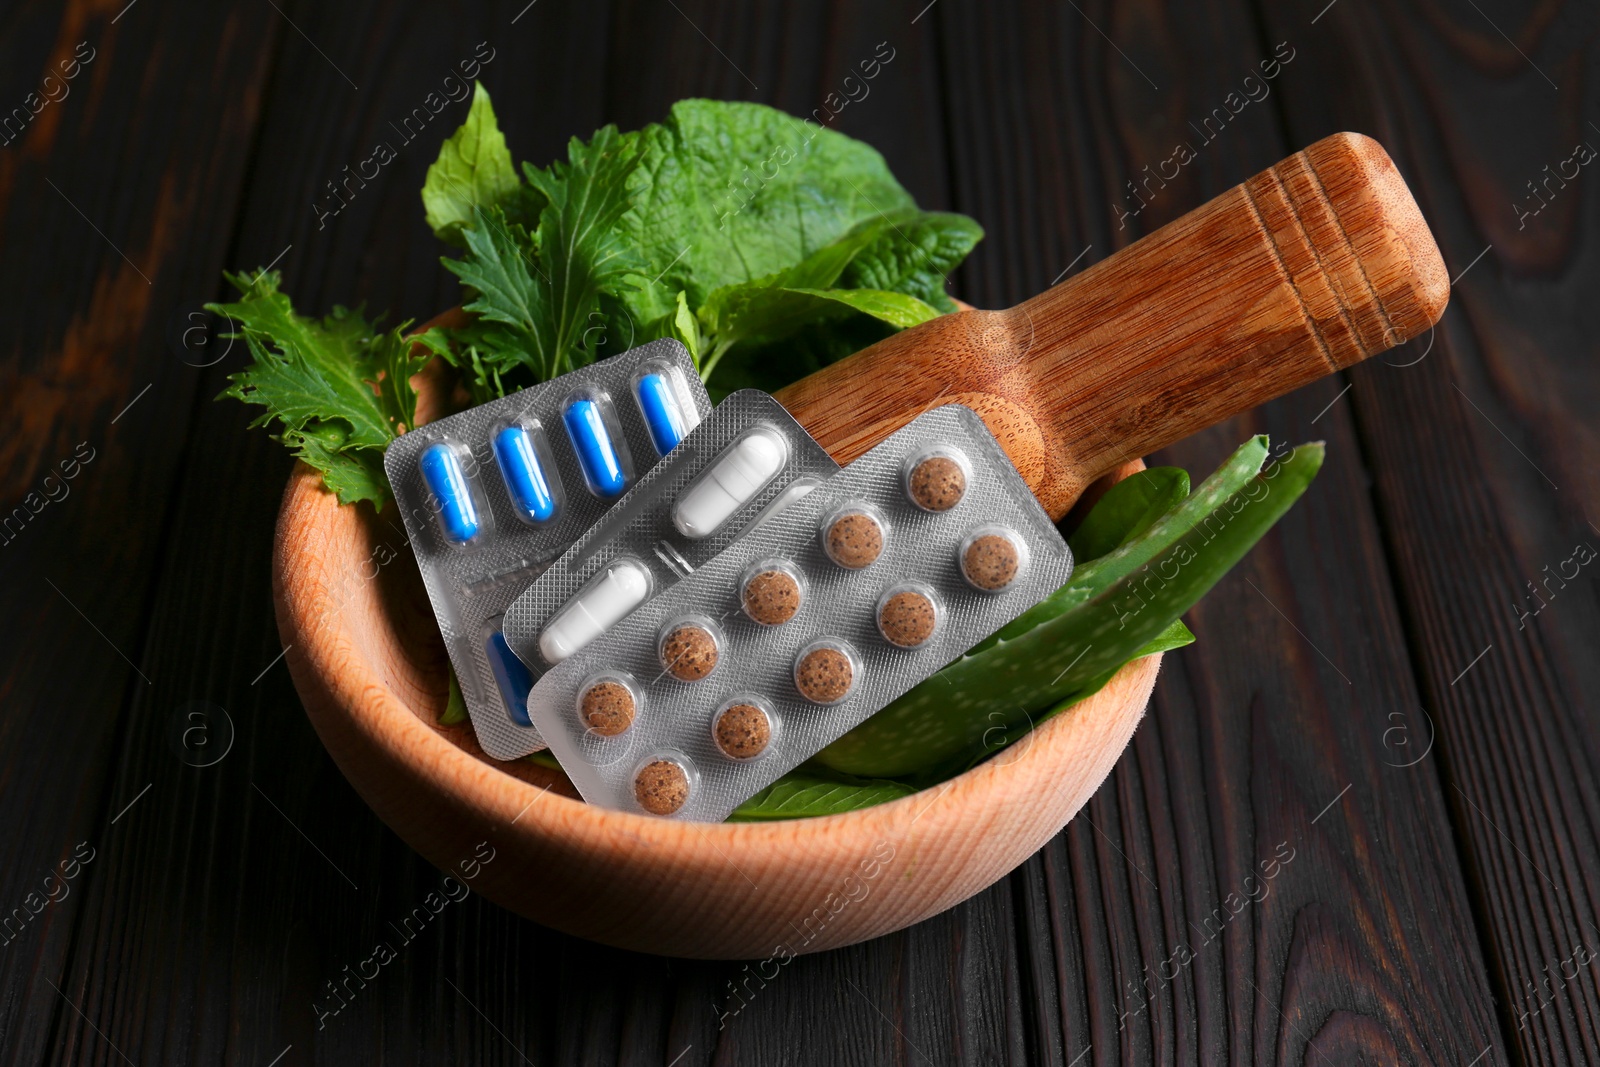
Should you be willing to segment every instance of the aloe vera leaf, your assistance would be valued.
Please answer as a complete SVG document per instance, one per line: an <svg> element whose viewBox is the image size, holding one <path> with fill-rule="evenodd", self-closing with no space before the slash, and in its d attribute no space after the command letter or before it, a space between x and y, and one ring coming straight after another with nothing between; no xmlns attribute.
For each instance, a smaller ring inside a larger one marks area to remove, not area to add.
<svg viewBox="0 0 1600 1067"><path fill-rule="evenodd" d="M1140 648L1124 662L1091 678L1083 679L1078 671L1070 671L1064 683L1077 683L1069 695L1045 711L1027 716L1023 721L999 726L985 733L982 740L982 751L965 756L962 764L950 771L956 773L966 770L1015 742L1050 719L1099 692L1126 664L1148 656L1186 646L1195 642L1195 637L1181 619L1174 619L1168 627Z"/></svg>
<svg viewBox="0 0 1600 1067"><path fill-rule="evenodd" d="M1117 669L1189 608L1245 554L1305 490L1324 460L1321 442L1299 446L1290 457L1250 477L1238 491L1211 503L1206 513L1197 517L1189 508L1212 480L1168 517L1106 559L1119 562L1092 575L1088 597L1021 633L952 663L822 750L814 759L825 767L865 777L894 777L942 766L969 751L982 751L984 734L1025 721L1030 713L1066 700L1084 681ZM1141 551L1149 543L1165 543L1154 555ZM1171 534L1175 522L1186 528L1174 538ZM1129 559L1144 558L1146 562L1130 568Z"/></svg>
<svg viewBox="0 0 1600 1067"><path fill-rule="evenodd" d="M1188 497L1161 519L1105 556L1078 564L1070 580L1055 592L967 652L968 658L985 651L1004 641L1009 641L1099 594L1113 579L1147 564L1155 555L1206 518L1223 501L1242 489L1260 470L1268 455L1268 440L1264 434L1248 439Z"/></svg>
<svg viewBox="0 0 1600 1067"><path fill-rule="evenodd" d="M1081 563L1104 556L1141 533L1188 496L1191 485L1187 472L1178 467L1157 467L1136 472L1110 488L1096 504L1068 540L1074 559Z"/></svg>
<svg viewBox="0 0 1600 1067"><path fill-rule="evenodd" d="M872 806L901 798L917 791L916 787L901 782L853 778L814 771L802 767L790 772L744 802L730 814L728 821L749 822L823 816Z"/></svg>

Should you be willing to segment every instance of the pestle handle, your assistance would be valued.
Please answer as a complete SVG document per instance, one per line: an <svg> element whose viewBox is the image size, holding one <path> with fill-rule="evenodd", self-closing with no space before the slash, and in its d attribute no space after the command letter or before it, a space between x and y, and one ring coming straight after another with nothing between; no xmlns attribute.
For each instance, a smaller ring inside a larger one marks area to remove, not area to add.
<svg viewBox="0 0 1600 1067"><path fill-rule="evenodd" d="M1052 518L1063 515L1087 485L1112 468L1405 341L1436 323L1448 300L1449 278L1434 240L1406 184L1381 145L1364 135L1343 133L1325 138L1055 287L1007 311L959 311L897 334L781 390L776 397L839 462L852 461L929 407L960 402L979 412Z"/></svg>

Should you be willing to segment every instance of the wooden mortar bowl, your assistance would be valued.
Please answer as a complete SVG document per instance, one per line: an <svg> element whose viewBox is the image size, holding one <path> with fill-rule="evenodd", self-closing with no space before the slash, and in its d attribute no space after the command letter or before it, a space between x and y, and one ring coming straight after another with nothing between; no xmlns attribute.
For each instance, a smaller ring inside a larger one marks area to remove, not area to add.
<svg viewBox="0 0 1600 1067"><path fill-rule="evenodd" d="M469 728L433 725L445 701L446 657L402 533L366 508L342 508L304 465L291 478L280 513L274 567L275 606L291 672L319 736L356 789L394 830L440 869L454 871L485 840L495 855L471 884L521 915L578 936L645 952L710 958L781 957L845 945L908 926L968 898L1012 870L1064 825L1104 780L1142 715L1159 667L1159 655L1128 664L1103 690L958 779L899 801L843 815L763 824L693 824L599 809L574 800L563 777L524 761L494 764L478 750ZM1052 517L1136 465L1124 462L1400 343L1436 322L1448 301L1448 274L1416 203L1382 146L1358 133L1327 137L1063 283L1010 310L949 314L892 336L779 392L776 397L837 460L847 463L936 403L960 402L978 411Z"/></svg>
<svg viewBox="0 0 1600 1067"><path fill-rule="evenodd" d="M1143 714L1159 668L1159 654L1128 664L1105 688L987 762L940 786L876 807L833 816L766 823L693 824L598 808L574 798L562 777L528 761L496 762L480 752L469 725L435 725L445 700L447 660L408 546L368 507L342 507L303 463L290 476L278 522L272 581L277 617L291 675L318 735L348 780L386 824L439 869L451 873L485 840L495 852L470 887L520 915L574 935L637 951L701 958L758 958L821 951L885 934L930 917L983 890L1023 862L1064 826L1105 779ZM1143 466L1137 462L1104 479L1105 486Z"/></svg>

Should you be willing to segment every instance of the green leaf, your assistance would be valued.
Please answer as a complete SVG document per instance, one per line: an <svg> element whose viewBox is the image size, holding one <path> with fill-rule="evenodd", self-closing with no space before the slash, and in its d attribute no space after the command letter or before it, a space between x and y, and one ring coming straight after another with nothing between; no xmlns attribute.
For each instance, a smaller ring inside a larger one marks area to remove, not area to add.
<svg viewBox="0 0 1600 1067"><path fill-rule="evenodd" d="M553 357L547 338L540 335L550 315L548 285L536 289L532 272L539 269L532 256L533 238L496 208L478 213L471 227L461 231L469 252L461 260L441 259L442 264L458 276L476 295L463 309L477 314L482 322L503 324L511 329L499 332L495 364L527 363L540 370L548 366ZM468 343L495 336L481 329L460 335Z"/></svg>
<svg viewBox="0 0 1600 1067"><path fill-rule="evenodd" d="M698 317L709 335L725 346L747 338L780 334L793 325L781 314L775 314L770 307L775 301L780 308L795 307L796 301L784 301L778 294L785 289L825 289L831 287L853 258L872 243L888 224L881 217L866 220L835 240L817 249L798 262L767 275L722 286L708 293L698 310Z"/></svg>
<svg viewBox="0 0 1600 1067"><path fill-rule="evenodd" d="M770 393L875 343L896 332L894 327L865 315L853 314L841 316L836 315L806 323L790 336L775 342L760 341L736 345L722 354L714 376L707 381L707 388L715 400L739 389L757 388Z"/></svg>
<svg viewBox="0 0 1600 1067"><path fill-rule="evenodd" d="M676 297L676 308L670 320L670 328L662 335L673 337L680 341L690 353L697 368L700 366L703 347L703 340L697 318L688 306L686 293L680 290Z"/></svg>
<svg viewBox="0 0 1600 1067"><path fill-rule="evenodd" d="M1119 482L1106 492L1068 540L1074 558L1080 564L1107 554L1146 530L1161 516L1188 496L1190 487L1187 471L1174 467L1156 467L1137 472Z"/></svg>
<svg viewBox="0 0 1600 1067"><path fill-rule="evenodd" d="M803 767L788 773L738 806L729 817L729 821L744 822L823 816L860 809L902 798L917 791L913 786L894 781L857 779L847 776L830 775Z"/></svg>
<svg viewBox="0 0 1600 1067"><path fill-rule="evenodd" d="M1300 445L1289 458L1246 476L1235 491L1217 500L1214 489L1234 483L1240 461L1260 463L1266 452L1264 439L1249 441L1198 491L1120 549L1080 568L1062 590L1026 614L1029 626L1013 624L916 687L817 754L816 762L840 772L875 777L914 774L984 750L984 736L1015 727L1019 719L1065 700L1090 681L1115 670L1168 627L1219 580L1303 493L1323 462L1322 444Z"/></svg>
<svg viewBox="0 0 1600 1067"><path fill-rule="evenodd" d="M379 508L392 496L382 464L382 451L374 448L348 447L348 438L340 419L331 418L326 420L313 420L301 429L285 428L273 438L284 444L294 456L321 472L324 486L336 495L342 504L352 504L366 499ZM262 416L250 425L263 425L269 416ZM243 399L238 393L228 391L218 396L232 396Z"/></svg>
<svg viewBox="0 0 1600 1067"><path fill-rule="evenodd" d="M276 272L226 276L242 295L236 302L207 304L208 309L231 320L253 356L252 365L228 377L231 385L220 394L266 408L250 425L278 424L279 438L293 453L323 473L325 483L345 504L365 499L379 506L390 496L382 468L382 451L398 432L411 427L417 401L409 380L428 358L403 335L406 323L382 334L358 312L338 307L322 321L296 314Z"/></svg>
<svg viewBox="0 0 1600 1067"><path fill-rule="evenodd" d="M709 378L724 355L737 344L755 338L772 340L784 338L807 326L812 326L855 313L865 314L898 330L921 323L939 315L937 310L913 297L887 291L769 287L752 286L743 288L735 308L721 317L722 330L710 345L710 354L701 367L702 377Z"/></svg>
<svg viewBox="0 0 1600 1067"><path fill-rule="evenodd" d="M625 221L628 241L641 251L640 287L626 299L639 322L650 322L670 312L677 291L687 292L689 305L698 309L716 288L766 277L798 263L866 220L916 207L876 150L851 138L760 104L685 99L673 105L666 122L639 130L643 161L633 180L633 207Z"/></svg>
<svg viewBox="0 0 1600 1067"><path fill-rule="evenodd" d="M853 310L869 315L898 329L905 329L939 316L941 312L918 298L898 292L868 289L820 289L792 288L784 292L835 302Z"/></svg>
<svg viewBox="0 0 1600 1067"><path fill-rule="evenodd" d="M1140 647L1123 663L1094 677L1082 681L1071 694L1053 707L1024 721L1001 725L986 731L982 739L982 751L974 756L965 757L962 765L938 776L938 780L966 770L1018 740L1047 721L1100 691L1126 664L1151 655L1173 650L1194 643L1196 637L1180 619L1175 619L1158 635Z"/></svg>
<svg viewBox="0 0 1600 1067"><path fill-rule="evenodd" d="M946 276L960 264L984 235L981 225L967 216L949 213L909 212L894 217L893 225L881 232L876 240L854 258L838 280L844 288L889 290L915 297L942 312L956 311L956 304L945 292Z"/></svg>
<svg viewBox="0 0 1600 1067"><path fill-rule="evenodd" d="M438 723L442 726L452 726L467 721L469 715L459 683L453 667L448 670L449 678L449 686L446 706L439 718Z"/></svg>
<svg viewBox="0 0 1600 1067"><path fill-rule="evenodd" d="M554 771L565 773L556 757L547 748L531 753L523 758L527 761Z"/></svg>
<svg viewBox="0 0 1600 1067"><path fill-rule="evenodd" d="M750 341L774 342L786 338L806 326L848 315L853 310L865 311L881 321L898 320L909 324L937 313L919 302L893 293L861 297L858 306L839 296L833 285L850 262L893 224L886 218L878 217L866 220L789 268L757 279L721 287L710 294L698 312L709 353L700 371L707 380L721 359L733 346Z"/></svg>
<svg viewBox="0 0 1600 1067"><path fill-rule="evenodd" d="M439 239L463 248L462 229L473 224L478 211L496 207L504 209L523 189L487 93L481 84L475 83L473 100L466 121L442 144L438 158L428 169L422 195L427 222Z"/></svg>
<svg viewBox="0 0 1600 1067"><path fill-rule="evenodd" d="M980 652L1000 642L1011 640L1041 623L1100 594L1115 581L1147 563L1183 535L1205 521L1217 525L1212 513L1226 500L1243 489L1260 470L1268 455L1268 441L1262 434L1245 441L1201 486L1158 522L1109 553L1076 566L1071 580L1055 593L1021 615L968 653Z"/></svg>
<svg viewBox="0 0 1600 1067"><path fill-rule="evenodd" d="M639 163L636 148L608 125L587 144L574 138L569 144L569 163L553 163L548 169L524 168L529 184L546 198L535 233L529 234L498 207L477 211L472 224L461 231L469 252L460 260L442 260L476 294L463 308L478 315L481 322L451 336L457 347L473 346L477 353L460 358L479 361L492 378L524 366L539 380L548 380L591 361L608 326L600 309L601 293L618 285L635 264L630 249L617 233L618 220L627 208L627 180Z"/></svg>

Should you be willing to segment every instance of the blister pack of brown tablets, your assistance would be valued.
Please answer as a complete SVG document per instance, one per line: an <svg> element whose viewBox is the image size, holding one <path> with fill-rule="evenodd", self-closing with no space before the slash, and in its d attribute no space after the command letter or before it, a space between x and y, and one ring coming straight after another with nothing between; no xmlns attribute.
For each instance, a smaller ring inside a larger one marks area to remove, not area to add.
<svg viewBox="0 0 1600 1067"><path fill-rule="evenodd" d="M689 434L672 454L633 485L614 507L539 576L505 611L504 633L509 646L536 676L573 655L643 603L698 569L745 533L776 515L839 470L838 464L771 396L758 390L742 390L729 395ZM497 748L510 739L495 738Z"/></svg>
<svg viewBox="0 0 1600 1067"><path fill-rule="evenodd" d="M476 733L486 751L505 728L521 722L521 755L544 746L527 720L525 700L533 679L503 637L502 617L513 599L696 427L712 406L687 350L677 340L658 340L513 394L421 426L398 437L384 453L386 470Z"/></svg>
<svg viewBox="0 0 1600 1067"><path fill-rule="evenodd" d="M607 807L698 821L719 821L746 799L1060 587L1071 576L1071 552L997 442L970 408L952 405L929 411L783 510L781 520L761 524L542 675L528 695L529 715L586 801Z"/></svg>

